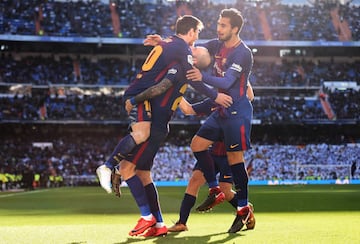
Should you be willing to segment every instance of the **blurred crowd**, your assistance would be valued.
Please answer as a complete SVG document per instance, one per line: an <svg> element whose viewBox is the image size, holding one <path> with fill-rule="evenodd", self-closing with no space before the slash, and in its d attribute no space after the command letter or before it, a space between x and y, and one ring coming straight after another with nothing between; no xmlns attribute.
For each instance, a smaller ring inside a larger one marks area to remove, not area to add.
<svg viewBox="0 0 360 244"><path fill-rule="evenodd" d="M74 58L68 55L35 56L14 54L10 53L3 53L0 57L0 83L12 84L53 85L59 84L76 85L110 85L115 86L128 85L135 76L144 59L138 58L131 64L129 58L125 60L119 57L78 57ZM360 81L360 74L359 70L360 64L358 60L343 62L331 60L327 61L321 60L288 60L285 58L279 62L265 62L255 57L254 67L250 79L253 86L272 86L295 87L320 86L323 81Z"/></svg>
<svg viewBox="0 0 360 244"><path fill-rule="evenodd" d="M164 36L174 33L174 24L177 16L185 14L193 14L201 19L207 25L201 37L205 39L216 37L216 17L223 7L236 7L242 11L246 21L242 39L247 40L264 40L265 36L260 16L264 13L272 36L265 38L270 40L339 41L338 31L332 21L331 11L336 10L339 22L346 21L351 34L351 40L360 41L360 16L359 6L352 5L350 0L343 4L327 1L302 1L295 5L288 5L276 0L260 2L252 1L238 1L234 4L223 4L218 1L157 1L153 3L149 1L139 1L135 0L127 1L112 0L108 1L62 1L50 0L46 1L38 0L34 1L4 0L0 3L0 34L42 35L72 37L76 36L89 37L114 37L112 36L135 38L142 38L147 34L158 33ZM113 22L119 23L114 27Z"/></svg>
<svg viewBox="0 0 360 244"><path fill-rule="evenodd" d="M86 95L70 94L61 96L52 94L34 94L30 95L12 95L0 97L0 121L16 121L20 122L43 121L75 121L104 122L109 121L126 123L127 119L127 115L123 105L122 96L113 94L109 95L100 94ZM326 122L330 119L358 121L360 121L360 92L352 89L340 90L336 89L333 91L328 91L328 100L331 102L332 110L336 117L332 118L328 117L323 108L321 102L321 97L317 96L309 97L268 95L270 96L259 96L253 101L254 113L253 119L258 121L262 124L278 124L305 123L311 121L319 123ZM186 116L178 109L173 116L173 120L185 121L197 123L205 117L198 116ZM190 89L185 95L190 102L195 101L199 101L202 97Z"/></svg>
<svg viewBox="0 0 360 244"><path fill-rule="evenodd" d="M132 67L139 67L144 60L135 61L135 66L130 65L129 60L123 60L119 58L103 58L96 60L90 58L84 57L74 59L70 56L57 56L53 55L49 56L19 56L15 57L10 53L0 55L0 82L8 84L14 83L21 84L44 85L59 84L76 85L80 84L89 85L128 85L135 75L137 70ZM78 70L73 67L80 67Z"/></svg>
<svg viewBox="0 0 360 244"><path fill-rule="evenodd" d="M70 135L47 140L48 144L33 143L33 138L8 138L0 142L0 174L9 176L6 181L1 178L3 190L21 187L21 180L24 175L37 175L37 181L34 185L30 184L29 188L38 187L89 185L97 184L94 173L97 167L105 161L119 138L100 136L93 137L89 136L74 136ZM348 144L332 145L321 143L304 145L254 144L252 149L245 154L251 180L315 180L360 179L360 172L356 164L360 159L360 144ZM189 146L184 142L179 145L179 138L171 138L163 145L155 158L152 174L155 181L185 181L190 178L195 159Z"/></svg>

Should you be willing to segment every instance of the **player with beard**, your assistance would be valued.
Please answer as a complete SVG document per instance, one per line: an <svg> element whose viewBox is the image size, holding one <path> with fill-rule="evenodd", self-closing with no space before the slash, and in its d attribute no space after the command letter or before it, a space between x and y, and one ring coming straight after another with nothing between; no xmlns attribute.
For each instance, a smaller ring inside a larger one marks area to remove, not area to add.
<svg viewBox="0 0 360 244"><path fill-rule="evenodd" d="M251 209L248 204L248 176L245 164L244 151L251 149L250 142L251 123L253 111L251 103L246 96L247 86L253 63L253 56L251 51L239 36L244 22L240 11L231 7L230 9L223 9L220 14L217 25L218 39L211 40L204 45L215 58L215 62L213 70L213 74L210 75L195 68L187 73L187 78L194 81L201 81L210 85L231 96L233 100L233 104L227 108L220 106L211 114L192 139L191 146L192 150L202 169L210 189L209 197L220 194L220 190L216 179L213 160L208 149L210 145L223 138L226 147L227 157L231 170L237 198L237 215L228 231L230 233L235 233L241 230L248 220L253 214Z"/></svg>

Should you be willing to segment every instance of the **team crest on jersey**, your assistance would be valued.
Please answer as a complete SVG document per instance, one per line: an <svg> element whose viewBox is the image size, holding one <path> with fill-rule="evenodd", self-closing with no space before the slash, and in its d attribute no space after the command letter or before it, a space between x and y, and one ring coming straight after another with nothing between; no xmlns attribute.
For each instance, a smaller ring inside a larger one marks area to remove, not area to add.
<svg viewBox="0 0 360 244"><path fill-rule="evenodd" d="M242 67L238 64L233 63L230 68L231 69L236 71L240 73L242 71Z"/></svg>
<svg viewBox="0 0 360 244"><path fill-rule="evenodd" d="M177 73L177 69L173 68L172 68L168 70L168 74L176 74Z"/></svg>
<svg viewBox="0 0 360 244"><path fill-rule="evenodd" d="M193 65L193 56L192 55L188 55L187 58L189 64Z"/></svg>
<svg viewBox="0 0 360 244"><path fill-rule="evenodd" d="M214 68L216 71L216 75L217 73L219 77L224 77L225 73L223 70L222 72L222 70L217 63L214 64Z"/></svg>

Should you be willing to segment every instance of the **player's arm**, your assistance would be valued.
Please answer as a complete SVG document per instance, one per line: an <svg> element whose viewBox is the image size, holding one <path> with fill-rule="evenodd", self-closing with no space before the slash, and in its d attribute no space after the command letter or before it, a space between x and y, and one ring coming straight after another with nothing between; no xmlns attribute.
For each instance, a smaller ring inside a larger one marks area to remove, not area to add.
<svg viewBox="0 0 360 244"><path fill-rule="evenodd" d="M165 77L165 78L155 85L152 86L148 88L142 92L136 95L136 96L126 100L125 104L125 108L128 113L130 112L135 105L149 99L153 98L162 94L168 90L173 84L171 80Z"/></svg>
<svg viewBox="0 0 360 244"><path fill-rule="evenodd" d="M251 100L251 103L254 99L254 94L252 86L250 82L248 80L247 85L247 96L250 102Z"/></svg>
<svg viewBox="0 0 360 244"><path fill-rule="evenodd" d="M184 114L187 115L208 115L215 110L217 106L218 105L211 100L212 99L207 98L199 102L192 104L191 104L184 98L180 101L179 107Z"/></svg>
<svg viewBox="0 0 360 244"><path fill-rule="evenodd" d="M136 104L155 97L160 95L167 91L173 84L172 81L167 78L165 78L155 85L150 87L144 91L136 95L133 99L133 104Z"/></svg>
<svg viewBox="0 0 360 244"><path fill-rule="evenodd" d="M237 52L232 55L233 59L229 60L230 64L231 64L229 68L225 71L222 77L218 77L204 72L200 72L199 70L195 68L187 72L187 78L194 81L202 81L214 87L222 89L227 90L236 82L247 67L253 63L251 53L243 52Z"/></svg>
<svg viewBox="0 0 360 244"><path fill-rule="evenodd" d="M226 71L223 77L217 77L207 73L203 72L196 68L193 68L193 69L187 72L187 76L186 76L189 80L196 81L202 81L214 87L226 90L229 89L237 80L239 76L240 78L240 73L236 70L234 70L230 68Z"/></svg>
<svg viewBox="0 0 360 244"><path fill-rule="evenodd" d="M179 104L179 107L183 114L186 115L196 115L196 113L193 108L191 104L183 97L182 98L182 99Z"/></svg>
<svg viewBox="0 0 360 244"><path fill-rule="evenodd" d="M228 107L232 105L233 101L232 102L232 97L224 93L217 92L216 90L209 87L202 82L200 82L188 81L188 82L195 90L204 95L208 97L218 104L227 108Z"/></svg>

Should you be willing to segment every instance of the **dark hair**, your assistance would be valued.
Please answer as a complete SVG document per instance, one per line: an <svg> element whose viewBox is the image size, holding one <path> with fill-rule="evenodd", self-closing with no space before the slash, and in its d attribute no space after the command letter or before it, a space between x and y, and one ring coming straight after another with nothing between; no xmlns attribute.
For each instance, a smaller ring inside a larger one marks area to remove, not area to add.
<svg viewBox="0 0 360 244"><path fill-rule="evenodd" d="M238 27L238 32L239 34L242 28L244 22L243 17L240 11L234 8L230 8L228 9L223 9L220 14L220 17L224 18L228 18L230 19L230 23L233 28L236 27Z"/></svg>
<svg viewBox="0 0 360 244"><path fill-rule="evenodd" d="M191 15L185 15L180 17L179 17L176 22L175 33L177 34L181 34L185 35L186 34L192 29L201 31L203 29L203 25L202 21L195 17Z"/></svg>

